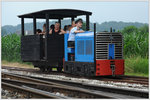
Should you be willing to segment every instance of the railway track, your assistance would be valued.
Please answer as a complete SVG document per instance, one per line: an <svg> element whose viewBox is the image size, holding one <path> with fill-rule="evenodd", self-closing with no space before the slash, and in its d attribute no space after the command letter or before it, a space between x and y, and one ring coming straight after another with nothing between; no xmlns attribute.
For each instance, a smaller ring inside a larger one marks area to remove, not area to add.
<svg viewBox="0 0 150 100"><path fill-rule="evenodd" d="M50 98L55 98L56 95L54 95L55 92L59 92L64 94L66 96L64 97L57 96L59 97L57 98L68 98L66 97L74 98L111 98L115 99L130 98L135 98L133 99L142 98L148 98L148 91L141 91L126 89L117 88L111 87L107 87L95 85L92 85L80 83L66 81L58 80L51 79L41 78L30 76L29 78L29 76L14 74L10 73L6 73L2 72L2 87L6 88L8 87L4 84L14 85L14 84L18 86L23 86L27 89L31 90L35 90L42 91L42 93L47 94L50 92L51 96L53 94L53 97ZM35 96L35 93L34 94Z"/></svg>
<svg viewBox="0 0 150 100"><path fill-rule="evenodd" d="M23 76L19 75L12 74L8 73L2 73L2 82L8 83L10 84L14 84L18 86L22 86L23 84L23 86L31 88L40 90L48 92L49 91L53 93L58 92L62 93L66 95L67 93L67 96L75 98L115 98L110 96L109 96L103 93L99 93L95 92L95 93L92 91L90 91L86 89L75 87L59 84L58 84L55 82L50 82L37 79ZM3 85L2 83L2 87L3 89Z"/></svg>
<svg viewBox="0 0 150 100"><path fill-rule="evenodd" d="M117 82L128 83L134 84L134 83L136 84L147 85L148 87L149 83L149 79L146 77L132 76L126 76L128 75L120 76L113 77L111 76L107 76L101 77L103 76L97 77L84 77L68 74L61 72L62 73L54 71L49 73L45 72L40 72L40 70L38 69L32 69L13 67L2 66L3 69L5 69L19 71L23 71L35 73L39 74L43 74L58 75L62 75L68 77L80 78L87 79L94 79L108 82L109 81Z"/></svg>
<svg viewBox="0 0 150 100"><path fill-rule="evenodd" d="M23 94L27 94L27 97L30 98L47 98L58 99L62 98L66 99L67 97L58 96L54 94L48 92L33 88L25 86L22 85L24 84L14 84L17 82L9 83L13 81L7 81L4 79L1 80L5 82L0 83L2 84L2 88L7 89L5 90L16 91Z"/></svg>

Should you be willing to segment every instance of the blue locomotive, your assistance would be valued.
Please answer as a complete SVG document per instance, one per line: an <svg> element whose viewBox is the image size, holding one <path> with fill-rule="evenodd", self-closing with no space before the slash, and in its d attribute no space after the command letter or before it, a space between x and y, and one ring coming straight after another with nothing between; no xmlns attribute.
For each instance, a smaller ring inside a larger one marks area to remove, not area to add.
<svg viewBox="0 0 150 100"><path fill-rule="evenodd" d="M94 24L94 32L90 31L89 30L89 18L92 13L87 11L70 9L51 9L49 10L45 10L22 15L19 15L19 18L21 18L22 27L21 25L22 30L21 43L21 57L23 61L28 62L32 62L35 67L39 67L41 71L52 71L52 68L57 68L57 71L61 72L64 68L64 72L76 75L87 76L94 76L115 75L124 75L124 69L123 48L123 38L121 33L117 32L96 32L96 24ZM49 34L49 20L52 19L58 19L59 24L63 18L71 18L71 21L74 21L74 18L81 15L85 15L86 17L86 31L83 33L77 33L75 37L75 46L74 48L68 47L68 42L67 44L69 33L63 35ZM36 19L42 19L46 19L46 33L43 38L43 35L37 35L36 32ZM33 18L33 30L34 34L32 35L25 35L24 32L24 18Z"/></svg>
<svg viewBox="0 0 150 100"><path fill-rule="evenodd" d="M94 32L90 32L88 31L86 32L77 34L75 38L75 48L68 48L67 43L68 38L68 34L65 34L65 51L64 70L65 72L77 75L93 76L110 75L123 75L124 73L124 61L122 58L122 37L121 33L111 32L104 32L96 33L94 37ZM94 38L95 37L97 38Z"/></svg>

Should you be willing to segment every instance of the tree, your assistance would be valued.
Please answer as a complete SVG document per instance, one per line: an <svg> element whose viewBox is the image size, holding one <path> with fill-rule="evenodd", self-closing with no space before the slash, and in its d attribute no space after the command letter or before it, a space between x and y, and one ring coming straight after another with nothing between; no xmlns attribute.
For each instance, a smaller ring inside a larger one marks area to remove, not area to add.
<svg viewBox="0 0 150 100"><path fill-rule="evenodd" d="M8 35L7 34L6 30L2 28L1 35L2 36Z"/></svg>
<svg viewBox="0 0 150 100"><path fill-rule="evenodd" d="M126 34L130 34L133 33L131 34L136 33L138 32L138 28L134 26L129 26L125 27L122 31L122 33Z"/></svg>
<svg viewBox="0 0 150 100"><path fill-rule="evenodd" d="M86 29L86 25L87 24L83 23L82 28L85 32Z"/></svg>
<svg viewBox="0 0 150 100"><path fill-rule="evenodd" d="M139 28L140 35L141 34L145 34L149 32L148 24L147 26L145 23L145 25Z"/></svg>

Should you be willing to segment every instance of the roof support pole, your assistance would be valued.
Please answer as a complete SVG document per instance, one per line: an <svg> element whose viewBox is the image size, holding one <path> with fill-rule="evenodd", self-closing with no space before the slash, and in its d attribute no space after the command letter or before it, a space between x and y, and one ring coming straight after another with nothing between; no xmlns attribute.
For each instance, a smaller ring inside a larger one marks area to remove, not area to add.
<svg viewBox="0 0 150 100"><path fill-rule="evenodd" d="M71 25L74 20L74 17L71 17Z"/></svg>
<svg viewBox="0 0 150 100"><path fill-rule="evenodd" d="M73 18L72 16L71 21L74 21L74 17Z"/></svg>
<svg viewBox="0 0 150 100"><path fill-rule="evenodd" d="M33 32L35 36L36 33L36 17L34 15L33 20Z"/></svg>
<svg viewBox="0 0 150 100"><path fill-rule="evenodd" d="M22 16L21 21L21 33L23 37L24 35L24 18Z"/></svg>
<svg viewBox="0 0 150 100"><path fill-rule="evenodd" d="M96 73L96 23L94 23L94 64L95 66L94 69Z"/></svg>
<svg viewBox="0 0 150 100"><path fill-rule="evenodd" d="M58 19L58 21L60 24L60 30L61 28L61 19Z"/></svg>
<svg viewBox="0 0 150 100"><path fill-rule="evenodd" d="M71 17L71 26L73 22L74 21L74 17Z"/></svg>
<svg viewBox="0 0 150 100"><path fill-rule="evenodd" d="M89 15L86 15L86 31L90 30L89 29Z"/></svg>
<svg viewBox="0 0 150 100"><path fill-rule="evenodd" d="M49 14L46 14L46 35L49 34Z"/></svg>
<svg viewBox="0 0 150 100"><path fill-rule="evenodd" d="M49 14L46 14L45 18L46 16L46 28L45 41L45 60L49 59L48 58L48 54L47 56L48 51L47 48L48 44L48 40L49 28Z"/></svg>

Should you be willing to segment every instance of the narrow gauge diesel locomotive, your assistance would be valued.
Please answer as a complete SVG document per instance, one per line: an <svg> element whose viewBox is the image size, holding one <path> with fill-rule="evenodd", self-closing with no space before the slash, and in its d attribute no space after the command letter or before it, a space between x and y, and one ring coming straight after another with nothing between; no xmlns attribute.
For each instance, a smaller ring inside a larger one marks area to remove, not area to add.
<svg viewBox="0 0 150 100"><path fill-rule="evenodd" d="M124 69L123 48L123 38L121 33L117 32L96 32L96 24L94 24L94 32L89 31L89 18L92 13L87 11L78 10L72 9L52 9L48 10L44 10L27 14L17 16L22 19L21 20L21 28L22 32L21 41L21 57L24 62L32 62L34 66L35 67L39 67L41 71L48 71L48 72L52 71L52 68L56 68L59 73L63 68L65 73L70 73L75 75L88 76L94 76L115 75L123 75L124 73ZM73 20L78 16L82 16L80 15L85 15L86 17L86 31L83 33L77 33L75 39L75 47L73 48L68 47L68 43L67 42L69 34L59 35L53 33L49 35L49 20L53 19L57 19L61 26L61 20L65 18L71 18L71 21L75 21ZM46 19L46 34L44 35L37 35L36 32L36 20L39 19ZM25 35L24 32L24 19L27 18L32 18L33 20L33 35Z"/></svg>

